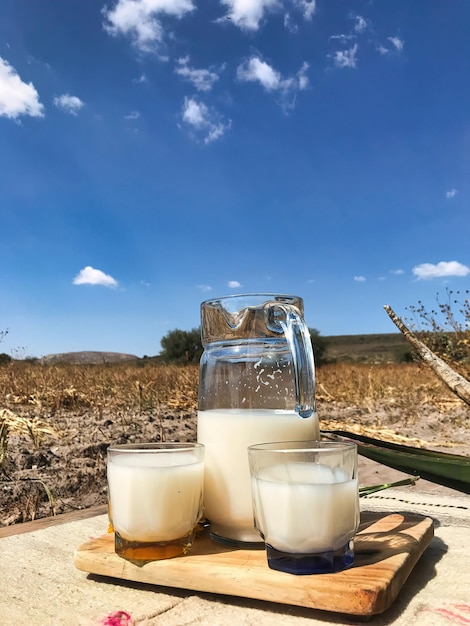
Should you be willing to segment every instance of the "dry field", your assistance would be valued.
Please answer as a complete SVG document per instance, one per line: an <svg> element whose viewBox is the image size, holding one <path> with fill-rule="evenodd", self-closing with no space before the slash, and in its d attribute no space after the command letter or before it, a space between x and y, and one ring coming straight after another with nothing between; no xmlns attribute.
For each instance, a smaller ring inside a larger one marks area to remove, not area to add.
<svg viewBox="0 0 470 626"><path fill-rule="evenodd" d="M125 364L107 365L45 365L15 361L0 367L0 527L107 502L105 476L106 448L111 443L169 440L191 441L196 439L196 420L198 368L194 366L177 366ZM470 408L460 401L424 366L411 363L382 365L338 364L322 366L317 373L317 395L320 424L323 429L339 428L370 433L377 437L462 454L470 454Z"/></svg>

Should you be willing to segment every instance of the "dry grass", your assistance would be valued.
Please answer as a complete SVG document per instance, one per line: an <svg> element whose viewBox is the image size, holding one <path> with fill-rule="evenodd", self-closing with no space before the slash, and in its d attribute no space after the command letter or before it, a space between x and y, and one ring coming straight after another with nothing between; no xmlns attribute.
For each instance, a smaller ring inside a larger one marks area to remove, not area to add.
<svg viewBox="0 0 470 626"><path fill-rule="evenodd" d="M150 364L48 365L15 361L0 367L0 496L4 509L0 519L0 526L106 502L105 480L106 448L112 440L120 443L147 440L194 440L196 436L196 416L199 367ZM469 410L426 368L417 364L339 364L322 366L317 373L318 410L322 429L346 429L406 443L441 448L458 445L463 452L468 453Z"/></svg>
<svg viewBox="0 0 470 626"><path fill-rule="evenodd" d="M117 364L113 365L44 365L21 362L13 362L0 368L0 432L3 425L3 445L9 433L27 434L36 446L36 438L54 432L46 430L59 424L63 427L64 417L72 412L77 415L95 415L98 420L111 413L130 423L134 415L158 417L161 410L195 411L197 407L198 366ZM317 400L321 410L320 417L342 419L346 410L354 414L354 421L360 420L364 426L387 427L397 421L407 426L418 422L423 410L445 413L456 408L464 408L461 403L429 369L416 363L398 364L367 364L337 363L319 367L317 374ZM11 415L18 415L17 423L11 422Z"/></svg>
<svg viewBox="0 0 470 626"><path fill-rule="evenodd" d="M318 373L317 396L321 428L354 432L376 438L412 446L436 449L445 451L451 448L454 453L468 454L468 430L470 426L470 409L465 403L454 395L441 380L424 365L415 363L374 365L360 364L339 364L323 366Z"/></svg>
<svg viewBox="0 0 470 626"><path fill-rule="evenodd" d="M326 402L345 402L356 407L367 408L371 402L390 401L403 408L409 409L423 404L433 405L437 408L456 401L455 397L439 379L426 367L417 363L395 364L382 364L376 365L338 363L321 367L318 372L317 398Z"/></svg>
<svg viewBox="0 0 470 626"><path fill-rule="evenodd" d="M53 416L58 412L71 410L91 411L99 414L108 409L120 414L127 412L140 413L153 412L163 405L170 408L192 410L197 408L198 366L154 365L139 366L132 364L102 365L44 365L22 362L14 362L0 367L0 409L21 409L21 413L33 417ZM337 403L346 403L357 408L367 409L378 402L391 403L400 408L410 410L424 404L433 406L437 409L456 403L455 396L425 367L415 363L403 364L362 364L338 363L320 367L317 372L317 398L322 404Z"/></svg>
<svg viewBox="0 0 470 626"><path fill-rule="evenodd" d="M193 408L197 403L198 368L173 366L148 366L142 367L127 364L105 365L44 365L21 362L14 362L0 367L0 396L3 400L4 408L27 407L33 415L45 414L52 415L61 410L88 410L100 413L106 409L111 409L118 412L133 411L147 412L153 410L161 404L177 408Z"/></svg>

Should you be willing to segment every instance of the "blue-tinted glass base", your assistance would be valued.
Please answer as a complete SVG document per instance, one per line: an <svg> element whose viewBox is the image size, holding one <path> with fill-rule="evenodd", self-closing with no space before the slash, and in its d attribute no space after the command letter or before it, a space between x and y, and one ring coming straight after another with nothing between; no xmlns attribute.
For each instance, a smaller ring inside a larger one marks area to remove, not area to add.
<svg viewBox="0 0 470 626"><path fill-rule="evenodd" d="M321 553L312 554L294 553L287 553L279 551L267 544L266 545L268 564L270 568L276 570L297 575L303 575L339 572L351 566L354 562L354 542L351 540L341 548L335 551L329 551Z"/></svg>

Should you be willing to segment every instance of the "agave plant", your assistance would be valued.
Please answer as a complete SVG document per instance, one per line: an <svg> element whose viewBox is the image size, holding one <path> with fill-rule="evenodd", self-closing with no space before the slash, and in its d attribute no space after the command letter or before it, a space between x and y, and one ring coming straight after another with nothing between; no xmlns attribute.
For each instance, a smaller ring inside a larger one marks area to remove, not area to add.
<svg viewBox="0 0 470 626"><path fill-rule="evenodd" d="M470 494L470 457L445 453L396 444L341 430L323 431L326 435L332 434L354 440L358 446L358 454L403 472L413 474L424 479L465 493ZM396 482L387 486L398 486ZM400 480L400 484L410 484L410 482L404 483Z"/></svg>
<svg viewBox="0 0 470 626"><path fill-rule="evenodd" d="M331 434L355 440L358 446L358 454L398 470L465 493L470 494L470 457L445 453L401 445L368 437L342 430L322 431L326 435ZM470 382L452 368L433 352L411 332L402 320L395 313L389 305L385 305L385 309L389 316L413 347L418 355L447 386L462 400L470 406ZM367 495L376 491L398 485L409 484L414 479L406 479L397 483L364 488L362 495Z"/></svg>

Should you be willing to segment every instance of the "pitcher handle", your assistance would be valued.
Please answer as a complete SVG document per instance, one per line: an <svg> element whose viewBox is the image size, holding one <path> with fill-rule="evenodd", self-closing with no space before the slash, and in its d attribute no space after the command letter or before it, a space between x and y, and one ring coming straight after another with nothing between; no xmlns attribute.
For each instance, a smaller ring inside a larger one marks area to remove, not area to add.
<svg viewBox="0 0 470 626"><path fill-rule="evenodd" d="M303 418L309 418L315 411L315 376L314 357L310 335L307 327L297 308L287 304L275 304L270 311L270 327L280 326L285 336L291 352L293 360L296 400L296 412Z"/></svg>

